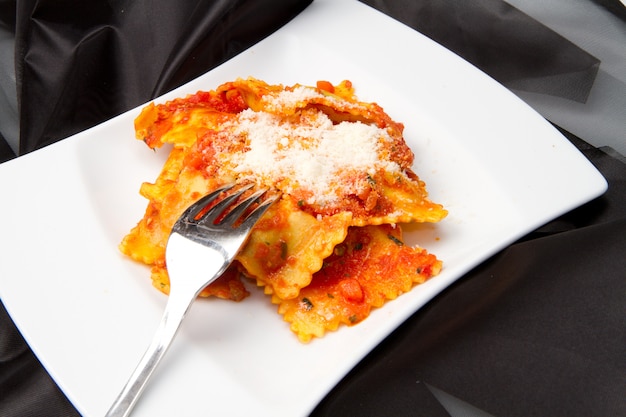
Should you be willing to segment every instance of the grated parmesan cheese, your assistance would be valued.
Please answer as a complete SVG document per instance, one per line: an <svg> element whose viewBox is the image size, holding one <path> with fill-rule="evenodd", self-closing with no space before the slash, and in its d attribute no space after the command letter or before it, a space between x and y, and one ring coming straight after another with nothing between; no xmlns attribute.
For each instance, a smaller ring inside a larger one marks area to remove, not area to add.
<svg viewBox="0 0 626 417"><path fill-rule="evenodd" d="M227 128L231 135L235 134L242 142L242 151L230 156L231 160L223 162L242 178L248 178L274 186L280 185L287 194L296 189L306 189L312 197L307 200L308 204L325 204L335 202L347 194L355 194L368 185L363 173L373 174L380 169L391 171L400 171L399 165L383 159L381 155L382 144L392 141L387 131L376 126L357 122L342 122L336 125L322 112L311 112L299 119L296 125L276 115L264 112L255 112L249 109L238 114L237 118L231 122Z"/></svg>
<svg viewBox="0 0 626 417"><path fill-rule="evenodd" d="M276 94L263 96L263 102L268 109L275 111L283 111L287 109L293 108L300 103L307 102L316 98L321 98L324 96L314 88L303 86L298 86L291 90L283 90Z"/></svg>

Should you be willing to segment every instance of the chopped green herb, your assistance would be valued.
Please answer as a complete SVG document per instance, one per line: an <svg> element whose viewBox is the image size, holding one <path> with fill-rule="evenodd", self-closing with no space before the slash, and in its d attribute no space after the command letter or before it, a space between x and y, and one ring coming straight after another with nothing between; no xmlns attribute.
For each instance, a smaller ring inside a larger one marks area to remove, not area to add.
<svg viewBox="0 0 626 417"><path fill-rule="evenodd" d="M394 236L390 234L388 234L387 237L391 240L397 245L399 246L403 246L403 242L399 240L399 239Z"/></svg>
<svg viewBox="0 0 626 417"><path fill-rule="evenodd" d="M281 259L285 260L287 257L288 251L288 247L286 242L285 241L281 241Z"/></svg>
<svg viewBox="0 0 626 417"><path fill-rule="evenodd" d="M304 204L304 200L298 200L297 205L299 206L297 207L302 207Z"/></svg>
<svg viewBox="0 0 626 417"><path fill-rule="evenodd" d="M349 321L352 323L356 323L358 319L356 315L352 315L349 317Z"/></svg>
<svg viewBox="0 0 626 417"><path fill-rule="evenodd" d="M313 307L313 303L307 298L305 296L302 300L302 304L303 304L306 311L310 311Z"/></svg>
<svg viewBox="0 0 626 417"><path fill-rule="evenodd" d="M354 246L354 250L358 251L362 249L363 247L363 243L359 242L357 242Z"/></svg>
<svg viewBox="0 0 626 417"><path fill-rule="evenodd" d="M372 187L376 185L376 181L368 174L367 176L367 180L370 185L371 187L372 185Z"/></svg>
<svg viewBox="0 0 626 417"><path fill-rule="evenodd" d="M327 293L328 298L334 299L334 295L330 293Z"/></svg>
<svg viewBox="0 0 626 417"><path fill-rule="evenodd" d="M334 249L334 254L337 256L344 256L346 252L346 248L345 245L337 245Z"/></svg>
<svg viewBox="0 0 626 417"><path fill-rule="evenodd" d="M422 272L422 267L418 267L416 271L417 274L421 274Z"/></svg>

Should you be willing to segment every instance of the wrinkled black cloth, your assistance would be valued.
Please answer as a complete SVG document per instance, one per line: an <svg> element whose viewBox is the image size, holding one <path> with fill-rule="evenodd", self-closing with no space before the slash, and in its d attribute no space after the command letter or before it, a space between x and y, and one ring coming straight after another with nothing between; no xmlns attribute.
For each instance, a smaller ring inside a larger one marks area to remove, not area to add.
<svg viewBox="0 0 626 417"><path fill-rule="evenodd" d="M273 32L301 11L312 0L197 0L193 1L107 0L20 0L17 4L16 35L16 73L20 119L20 155L43 147L122 113L189 81L230 58Z"/></svg>
<svg viewBox="0 0 626 417"><path fill-rule="evenodd" d="M462 1L455 0L415 1L361 0L408 25L453 51L485 72L508 88L557 96L585 103L599 69L600 61L566 39L502 0L484 0Z"/></svg>
<svg viewBox="0 0 626 417"><path fill-rule="evenodd" d="M320 404L312 416L354 415L379 417L401 415L424 416L438 415L440 404L433 395L432 386L493 416L626 416L626 244L626 163L573 137L573 141L608 179L609 189L604 195L556 219L507 248L466 275L415 314L357 366Z"/></svg>
<svg viewBox="0 0 626 417"><path fill-rule="evenodd" d="M15 155L12 150L3 138L0 135L0 163L5 162L15 157Z"/></svg>
<svg viewBox="0 0 626 417"><path fill-rule="evenodd" d="M623 161L570 135L570 139L596 165L610 182L607 194L541 227L467 274L424 307L386 339L334 388L311 415L315 416L445 416L449 415L435 394L438 389L494 416L589 416L626 415L626 348L626 168ZM17 45L16 54L22 135L21 154L45 146L160 95L210 69L259 40L298 13L309 1L238 0L234 1L157 2L114 0L74 1L20 0L15 21ZM519 86L584 102L595 75L599 61L507 4L493 0L473 2L363 0L449 47L509 87ZM0 307L0 416L78 416L26 345L4 310Z"/></svg>
<svg viewBox="0 0 626 417"><path fill-rule="evenodd" d="M0 301L0 416L7 417L65 417L80 416L44 369L30 349L14 325Z"/></svg>
<svg viewBox="0 0 626 417"><path fill-rule="evenodd" d="M16 0L2 0L2 24L15 27L16 37L15 59L20 125L20 155L48 145L139 105L184 83L214 67L266 36L304 8L311 0L237 0L178 2L172 0L162 1L94 0L87 2L76 0L25 0L17 2L16 19L10 16ZM540 92L585 102L599 66L598 60L502 0L479 0L471 2L444 0L435 2L409 1L363 0L371 5L429 36L474 64L508 87L524 91Z"/></svg>
<svg viewBox="0 0 626 417"><path fill-rule="evenodd" d="M592 1L605 9L617 17L626 22L626 7L621 0L592 0Z"/></svg>

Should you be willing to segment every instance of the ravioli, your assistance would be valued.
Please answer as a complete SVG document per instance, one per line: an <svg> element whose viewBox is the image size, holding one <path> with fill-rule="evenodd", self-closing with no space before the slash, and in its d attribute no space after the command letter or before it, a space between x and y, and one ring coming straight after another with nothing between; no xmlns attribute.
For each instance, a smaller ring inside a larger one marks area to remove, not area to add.
<svg viewBox="0 0 626 417"><path fill-rule="evenodd" d="M198 93L159 104L148 104L135 121L136 137L153 149L171 144L170 155L156 181L141 185L140 194L149 201L144 216L121 242L120 249L123 253L150 266L153 285L165 293L169 292L165 247L171 228L184 209L204 195L227 183L252 184L254 189L268 187L281 194L281 199L269 209L254 228L249 239L226 274L203 291L201 295L240 301L248 294L241 280L250 278L268 294L303 342L336 328L340 323L353 324L365 318L371 309L409 290L414 285L438 273L442 263L423 249L389 245L391 235L401 243L401 223L441 221L447 214L443 206L430 200L424 183L412 170L414 156L403 138L403 125L392 120L378 104L358 101L349 80L336 85L323 81L314 87L270 85L253 77L226 83L211 91ZM344 304L323 299L317 289L322 281L326 287L332 281L345 288L357 282L367 296L363 305L353 311ZM354 252L355 238L370 256L361 260L362 267L349 270L357 281L321 279L338 268L337 263L359 258L364 252ZM318 307L304 312L297 309L304 297ZM337 253L347 247L347 256L339 258ZM423 272L416 274L405 271L406 266ZM388 271L377 279L372 278L382 270ZM329 319L320 324L321 315Z"/></svg>
<svg viewBox="0 0 626 417"><path fill-rule="evenodd" d="M344 242L335 247L333 254L326 259L322 268L314 274L311 283L301 290L297 298L286 300L274 297L273 302L279 305L279 311L301 341L308 342L313 337L322 337L327 330L335 330L342 324L350 326L359 323L367 317L373 308L382 307L384 303L410 291L413 286L421 283L440 272L443 263L423 248L408 246L404 244L400 227L388 225L351 227Z"/></svg>

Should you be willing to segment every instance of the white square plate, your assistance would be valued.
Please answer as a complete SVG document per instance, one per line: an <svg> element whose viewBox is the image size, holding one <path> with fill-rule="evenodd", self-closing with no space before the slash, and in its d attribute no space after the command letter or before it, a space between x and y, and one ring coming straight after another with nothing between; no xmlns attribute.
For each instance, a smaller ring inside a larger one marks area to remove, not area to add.
<svg viewBox="0 0 626 417"><path fill-rule="evenodd" d="M360 99L378 102L393 118L406 124L405 137L416 155L414 170L426 181L432 199L445 205L450 214L441 224L409 227L406 235L410 243L419 243L445 262L442 274L377 310L361 324L332 333L307 345L300 344L262 292L250 285L251 297L241 303L202 299L194 304L176 339L132 415L137 416L305 416L357 362L409 316L470 269L531 230L605 192L606 181L580 153L545 120L500 85L452 53L409 28L354 0L318 0L278 32L212 71L156 101L160 102L203 89L208 90L237 77L253 76L274 84L313 84L320 79L336 82L350 78ZM138 108L51 146L0 165L0 182L4 198L0 204L0 297L35 353L78 410L86 417L104 415L147 346L159 322L167 298L151 287L148 268L123 257L116 248L120 240L141 217L147 203L137 192L142 181L154 181L166 156L164 151L154 153L134 138L133 119L140 113Z"/></svg>

